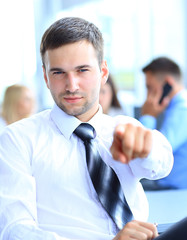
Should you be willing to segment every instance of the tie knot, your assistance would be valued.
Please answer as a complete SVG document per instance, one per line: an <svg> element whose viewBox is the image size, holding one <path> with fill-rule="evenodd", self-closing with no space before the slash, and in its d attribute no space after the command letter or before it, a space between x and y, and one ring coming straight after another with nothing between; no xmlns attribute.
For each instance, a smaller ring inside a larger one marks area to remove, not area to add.
<svg viewBox="0 0 187 240"><path fill-rule="evenodd" d="M76 134L82 141L86 142L84 141L90 141L90 140L95 138L96 135L95 130L90 124L86 123L82 123L75 129L74 134Z"/></svg>

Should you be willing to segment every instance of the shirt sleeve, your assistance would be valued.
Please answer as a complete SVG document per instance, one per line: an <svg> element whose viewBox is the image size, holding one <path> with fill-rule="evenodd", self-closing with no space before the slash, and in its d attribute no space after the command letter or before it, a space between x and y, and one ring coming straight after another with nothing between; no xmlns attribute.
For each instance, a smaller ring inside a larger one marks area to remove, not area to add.
<svg viewBox="0 0 187 240"><path fill-rule="evenodd" d="M26 141L20 135L16 135L16 132L13 133L8 127L0 136L0 205L0 240L21 240L61 240L66 239L59 236L52 232L48 232L38 228L37 223L36 191L36 186L35 181L32 175L31 163L30 156L32 155L32 151L31 147L27 145Z"/></svg>
<svg viewBox="0 0 187 240"><path fill-rule="evenodd" d="M133 176L139 180L143 178L152 179L152 180L157 179L163 178L169 174L173 166L173 155L172 148L169 142L163 134L158 131L154 129L155 130L151 130L152 132L153 142L151 151L148 157L141 159L143 158L137 158L133 160L130 161L129 165L132 172ZM143 125L137 120L133 118L127 117L126 116L126 121L123 117L119 117L116 122L116 125L122 123L130 123L141 126Z"/></svg>
<svg viewBox="0 0 187 240"><path fill-rule="evenodd" d="M66 238L61 237L55 233L47 231L42 230L32 224L32 222L22 221L23 222L16 223L9 228L1 238L3 240L25 240L69 240Z"/></svg>
<svg viewBox="0 0 187 240"><path fill-rule="evenodd" d="M165 116L164 121L160 129L160 132L167 138L170 143L172 147L173 151L175 151L186 142L187 137L186 130L187 112L186 107L182 108L178 107L179 108L174 108L171 110L166 112Z"/></svg>
<svg viewBox="0 0 187 240"><path fill-rule="evenodd" d="M152 129L156 129L156 125L157 123L156 118L150 115L144 115L140 117L139 120L146 128Z"/></svg>

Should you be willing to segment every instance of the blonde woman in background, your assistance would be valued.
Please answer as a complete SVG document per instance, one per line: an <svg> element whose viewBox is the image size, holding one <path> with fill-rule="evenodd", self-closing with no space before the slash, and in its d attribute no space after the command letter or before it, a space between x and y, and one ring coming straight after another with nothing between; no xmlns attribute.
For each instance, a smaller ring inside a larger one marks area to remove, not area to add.
<svg viewBox="0 0 187 240"><path fill-rule="evenodd" d="M35 100L33 92L27 87L22 85L16 84L8 87L5 92L4 97L2 104L1 110L0 125L0 133L5 126L22 119L30 116L31 115L35 112Z"/></svg>

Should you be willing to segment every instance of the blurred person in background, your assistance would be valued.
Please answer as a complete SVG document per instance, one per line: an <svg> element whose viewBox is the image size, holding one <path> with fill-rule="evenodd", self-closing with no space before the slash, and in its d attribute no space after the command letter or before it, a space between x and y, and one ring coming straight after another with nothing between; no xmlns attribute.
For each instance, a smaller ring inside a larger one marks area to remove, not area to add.
<svg viewBox="0 0 187 240"><path fill-rule="evenodd" d="M146 180L142 182L145 190L151 190L168 189L172 188L177 189L187 188L187 133L186 129L187 117L187 93L183 86L181 69L179 67L173 60L165 57L160 57L155 59L149 64L142 69L145 74L147 91L147 98L141 110L142 115L139 120L146 127L152 129L158 129L168 140L172 146L174 157L174 166L170 174L165 178L155 181L150 182ZM162 120L159 127L157 121L160 114L163 114ZM165 93L163 97L163 93Z"/></svg>
<svg viewBox="0 0 187 240"><path fill-rule="evenodd" d="M99 102L102 107L103 111L103 113L111 116L122 115L126 114L125 113L119 101L117 96L117 92L115 84L113 78L110 74L106 83L101 87L100 91Z"/></svg>
<svg viewBox="0 0 187 240"><path fill-rule="evenodd" d="M35 111L35 98L33 92L27 87L23 85L15 84L8 87L7 88L5 92L4 97L2 104L1 110L0 125L0 133L5 126L22 119L31 116Z"/></svg>

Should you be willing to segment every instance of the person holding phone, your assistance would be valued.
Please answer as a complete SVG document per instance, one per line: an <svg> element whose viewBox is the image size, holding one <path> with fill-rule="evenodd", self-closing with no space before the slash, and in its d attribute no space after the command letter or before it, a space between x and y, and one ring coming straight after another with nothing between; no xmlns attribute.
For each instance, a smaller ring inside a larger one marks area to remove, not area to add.
<svg viewBox="0 0 187 240"><path fill-rule="evenodd" d="M141 109L141 116L139 119L143 125L151 129L158 129L162 133L163 133L170 143L172 147L174 156L174 166L170 174L165 178L155 181L142 181L145 190L170 189L180 189L187 188L187 133L186 129L187 117L187 93L183 86L181 69L179 67L177 63L170 59L165 57L158 57L142 69L145 74L147 93L147 98Z"/></svg>

